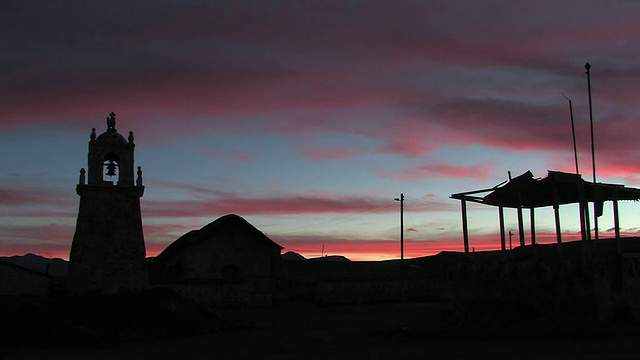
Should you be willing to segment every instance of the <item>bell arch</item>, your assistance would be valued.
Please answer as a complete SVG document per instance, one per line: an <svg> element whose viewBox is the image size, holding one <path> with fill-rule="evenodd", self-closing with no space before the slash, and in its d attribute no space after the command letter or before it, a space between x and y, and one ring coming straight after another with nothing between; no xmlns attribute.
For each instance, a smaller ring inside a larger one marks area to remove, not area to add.
<svg viewBox="0 0 640 360"><path fill-rule="evenodd" d="M119 181L120 175L120 158L114 152L109 152L104 156L102 161L103 169L103 181L117 185Z"/></svg>

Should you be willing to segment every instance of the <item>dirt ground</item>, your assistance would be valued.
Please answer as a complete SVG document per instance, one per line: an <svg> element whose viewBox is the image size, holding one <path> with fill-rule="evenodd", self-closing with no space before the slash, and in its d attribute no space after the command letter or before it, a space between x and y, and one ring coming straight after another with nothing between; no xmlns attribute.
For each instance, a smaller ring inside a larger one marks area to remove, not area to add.
<svg viewBox="0 0 640 360"><path fill-rule="evenodd" d="M116 341L94 342L88 344L6 347L0 354L0 359L259 359L537 359L640 359L640 330L636 327L590 329L576 333L554 330L534 335L514 332L486 331L479 326L473 328L442 326L442 313L439 305L423 303L397 303L393 304L378 304L323 306L307 304L287 304L272 308L220 310L220 317L233 325L209 334L184 337L172 337L139 341Z"/></svg>

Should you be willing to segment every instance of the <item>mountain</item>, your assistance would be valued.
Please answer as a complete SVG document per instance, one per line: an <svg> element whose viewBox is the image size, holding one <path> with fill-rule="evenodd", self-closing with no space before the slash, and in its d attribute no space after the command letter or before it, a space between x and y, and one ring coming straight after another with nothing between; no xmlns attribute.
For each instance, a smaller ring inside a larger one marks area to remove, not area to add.
<svg viewBox="0 0 640 360"><path fill-rule="evenodd" d="M53 276L60 277L66 276L68 272L68 261L58 258L47 258L30 253L20 256L0 257L1 260L35 271Z"/></svg>

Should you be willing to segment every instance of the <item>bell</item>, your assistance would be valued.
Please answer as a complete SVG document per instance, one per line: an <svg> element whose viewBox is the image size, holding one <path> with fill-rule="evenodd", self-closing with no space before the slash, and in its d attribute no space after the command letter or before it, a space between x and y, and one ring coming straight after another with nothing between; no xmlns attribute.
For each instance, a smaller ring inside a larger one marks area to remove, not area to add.
<svg viewBox="0 0 640 360"><path fill-rule="evenodd" d="M116 169L117 165L112 161L110 161L107 165L107 171L106 175L109 176L115 176L116 174Z"/></svg>

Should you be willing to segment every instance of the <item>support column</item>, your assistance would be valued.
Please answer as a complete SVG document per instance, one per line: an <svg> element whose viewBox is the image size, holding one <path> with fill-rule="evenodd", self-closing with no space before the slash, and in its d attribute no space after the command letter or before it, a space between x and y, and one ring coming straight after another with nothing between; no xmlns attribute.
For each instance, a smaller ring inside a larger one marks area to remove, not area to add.
<svg viewBox="0 0 640 360"><path fill-rule="evenodd" d="M520 246L525 246L525 239L523 223L523 215L522 208L518 206L517 210L518 224L519 230L519 234Z"/></svg>
<svg viewBox="0 0 640 360"><path fill-rule="evenodd" d="M581 233L581 240L586 241L588 237L589 232L588 217L588 213L585 213L586 208L585 204L584 195L584 188L583 183L580 182L578 192L579 190L579 213Z"/></svg>
<svg viewBox="0 0 640 360"><path fill-rule="evenodd" d="M621 247L620 229L619 218L618 203L617 194L617 190L618 189L614 190L613 209L614 224L616 241L617 251L620 256L622 252Z"/></svg>
<svg viewBox="0 0 640 360"><path fill-rule="evenodd" d="M506 250L506 239L505 235L504 218L504 208L501 206L499 206L499 212L500 232L501 246L501 250L504 251Z"/></svg>
<svg viewBox="0 0 640 360"><path fill-rule="evenodd" d="M559 250L561 250L562 245L561 226L560 221L559 204L559 200L557 188L554 185L553 192L553 197L554 205L553 203L555 222L556 237Z"/></svg>
<svg viewBox="0 0 640 360"><path fill-rule="evenodd" d="M469 253L469 241L468 232L467 215L466 202L465 200L461 200L462 219L463 233L464 249L465 253Z"/></svg>
<svg viewBox="0 0 640 360"><path fill-rule="evenodd" d="M591 217L589 213L588 203L586 201L583 206L585 223L586 237L586 241L590 241L591 239L591 232L590 217Z"/></svg>
<svg viewBox="0 0 640 360"><path fill-rule="evenodd" d="M530 209L530 218L531 238L531 244L534 245L536 244L535 229L535 211L533 207L531 208Z"/></svg>

